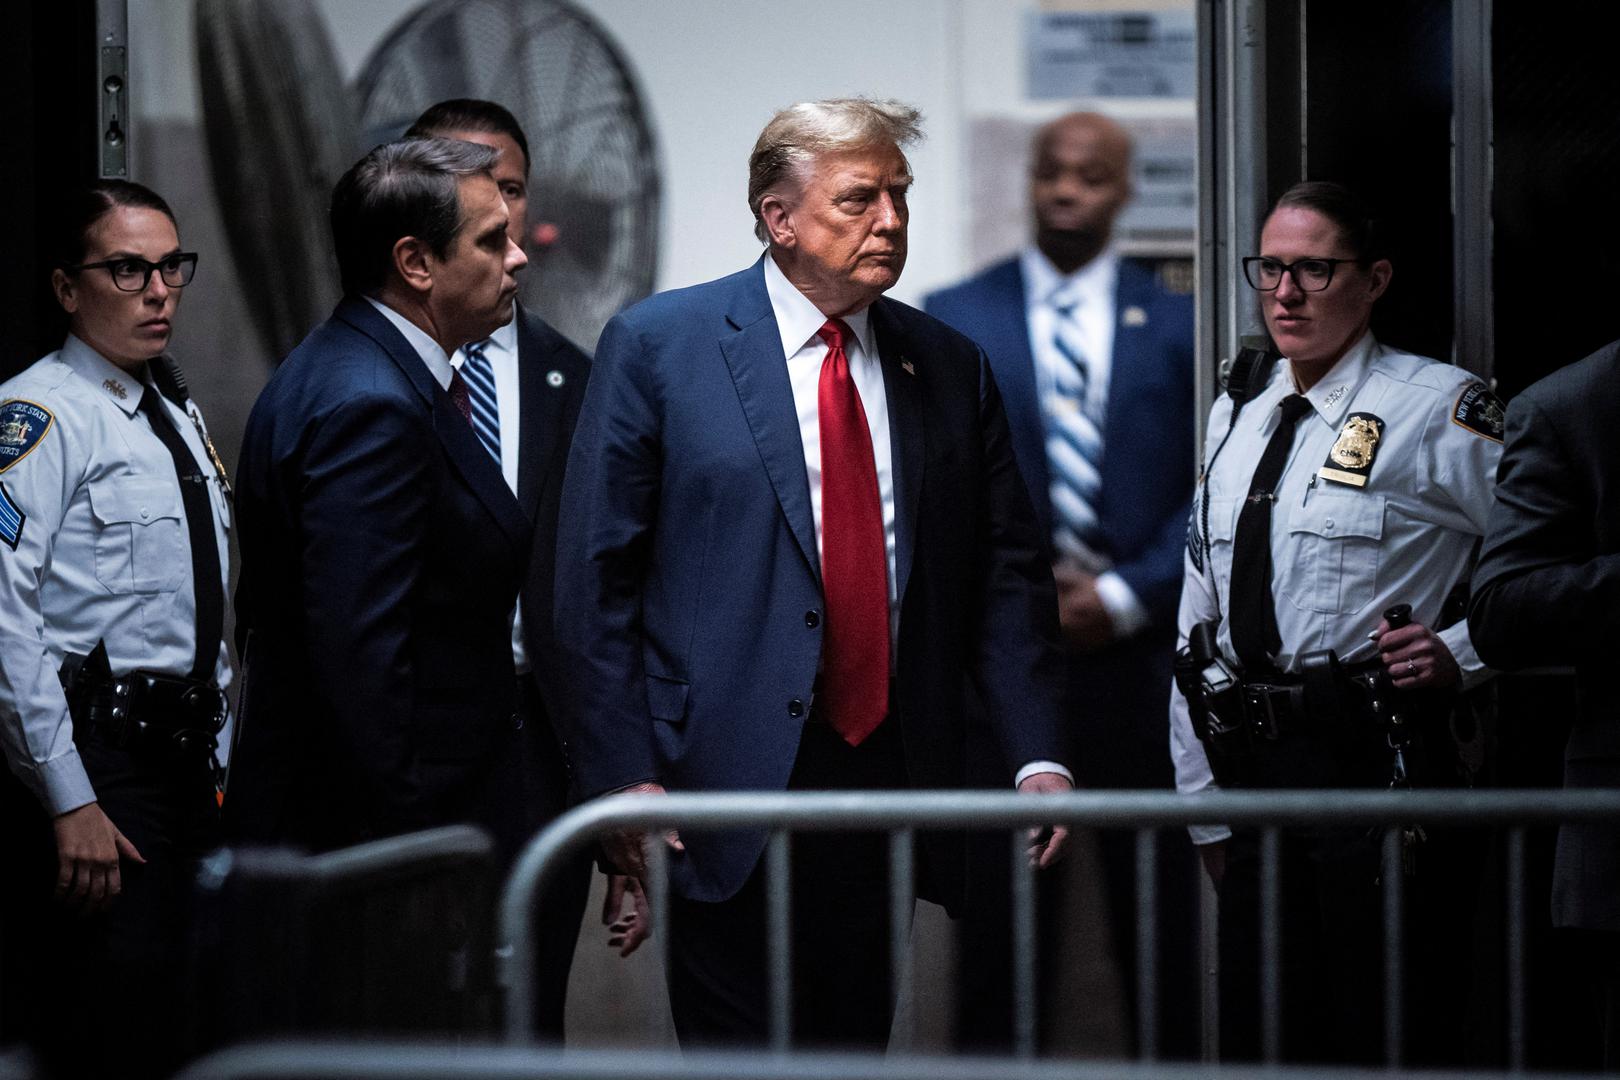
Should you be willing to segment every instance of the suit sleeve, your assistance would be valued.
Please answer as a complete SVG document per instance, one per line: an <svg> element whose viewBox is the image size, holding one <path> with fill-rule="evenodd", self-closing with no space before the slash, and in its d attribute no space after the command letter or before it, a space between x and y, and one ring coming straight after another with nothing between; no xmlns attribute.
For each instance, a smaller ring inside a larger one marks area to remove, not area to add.
<svg viewBox="0 0 1620 1080"><path fill-rule="evenodd" d="M1528 395L1519 396L1509 406L1495 502L1475 578L1477 583L1468 618L1469 632L1481 657L1493 667L1507 669L1587 660L1610 645L1620 631L1620 553L1596 554L1593 544L1595 509L1591 495L1580 487L1589 465L1573 459L1552 418Z"/></svg>
<svg viewBox="0 0 1620 1080"><path fill-rule="evenodd" d="M1144 544L1134 550L1124 552L1113 570L1130 588L1156 626L1168 626L1175 617L1183 576L1183 555L1194 484L1195 366L1191 304L1165 304L1153 314L1156 322L1174 325L1174 333L1159 337L1160 360L1165 376L1159 384L1162 400L1157 402L1162 420L1157 429L1163 440L1152 451L1160 463L1159 481L1171 486L1176 495Z"/></svg>
<svg viewBox="0 0 1620 1080"><path fill-rule="evenodd" d="M564 715L579 791L588 798L658 776L646 698L642 638L641 591L657 519L662 468L660 412L651 379L651 355L621 316L608 324L598 345L567 466L559 523L555 607L556 635L571 682Z"/></svg>
<svg viewBox="0 0 1620 1080"><path fill-rule="evenodd" d="M1015 767L1036 760L1055 761L1073 769L1070 748L1064 745L1061 709L1063 678L1054 580L1025 487L1013 455L1007 419L986 358L980 350L980 403L987 510L981 523L981 550L988 552L984 582L984 618L978 638L977 679L1008 762Z"/></svg>
<svg viewBox="0 0 1620 1080"><path fill-rule="evenodd" d="M427 419L395 399L365 394L346 401L313 430L304 459L301 528L302 596L315 697L331 703L340 725L336 735L373 797L380 825L392 830L414 825L419 799L414 731L415 675L410 636L412 598L424 569L427 525L434 510L426 447L436 443Z"/></svg>

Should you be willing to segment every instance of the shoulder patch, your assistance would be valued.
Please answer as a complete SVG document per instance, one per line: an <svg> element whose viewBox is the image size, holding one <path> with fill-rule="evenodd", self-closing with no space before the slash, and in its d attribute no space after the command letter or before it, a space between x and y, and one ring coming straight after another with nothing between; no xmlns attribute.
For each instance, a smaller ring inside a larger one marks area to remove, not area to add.
<svg viewBox="0 0 1620 1080"><path fill-rule="evenodd" d="M1482 382L1474 382L1463 389L1452 411L1452 419L1454 423L1478 435L1499 443L1504 440L1505 414L1505 404Z"/></svg>
<svg viewBox="0 0 1620 1080"><path fill-rule="evenodd" d="M13 399L0 404L0 473L3 473L26 457L43 439L54 423L53 413L41 406L23 399Z"/></svg>
<svg viewBox="0 0 1620 1080"><path fill-rule="evenodd" d="M12 500L4 484L0 482L0 540L14 550L18 547L23 526L27 517Z"/></svg>

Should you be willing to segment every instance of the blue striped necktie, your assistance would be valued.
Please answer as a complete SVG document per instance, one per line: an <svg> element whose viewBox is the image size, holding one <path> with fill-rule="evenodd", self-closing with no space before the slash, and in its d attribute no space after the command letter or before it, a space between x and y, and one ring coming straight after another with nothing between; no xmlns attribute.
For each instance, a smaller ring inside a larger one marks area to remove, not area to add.
<svg viewBox="0 0 1620 1080"><path fill-rule="evenodd" d="M1049 496L1053 512L1054 545L1058 553L1090 562L1096 558L1100 542L1098 509L1101 484L1099 468L1102 452L1101 426L1088 403L1090 376L1083 330L1076 316L1079 302L1073 294L1063 290L1049 301L1054 315L1052 347L1047 353L1048 387L1044 409L1047 419L1046 445L1049 467Z"/></svg>
<svg viewBox="0 0 1620 1080"><path fill-rule="evenodd" d="M471 410L470 422L481 442L499 465L501 461L500 428L497 397L492 365L485 353L489 338L463 346L464 359L460 369L467 386Z"/></svg>

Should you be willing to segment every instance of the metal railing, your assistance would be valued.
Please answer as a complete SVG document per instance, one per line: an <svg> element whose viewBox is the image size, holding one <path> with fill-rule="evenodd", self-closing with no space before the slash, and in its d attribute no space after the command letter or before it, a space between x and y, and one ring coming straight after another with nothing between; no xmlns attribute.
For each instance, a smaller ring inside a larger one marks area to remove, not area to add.
<svg viewBox="0 0 1620 1080"><path fill-rule="evenodd" d="M1400 826L1501 826L1507 831L1506 936L1508 1065L1522 1071L1527 1058L1525 845L1528 827L1568 822L1620 822L1620 791L1483 790L1215 792L1190 798L1166 792L1082 792L1038 797L992 792L892 792L679 794L604 798L570 811L532 841L522 854L500 900L501 980L506 989L504 1032L509 1044L532 1043L535 965L531 917L543 880L574 853L611 829L768 829L766 884L769 1046L776 1053L791 1045L792 979L789 876L791 831L883 831L890 834L891 958L897 987L909 973L908 939L915 888L915 834L922 829L1009 830L1012 873L1014 1058L1030 1064L1035 1056L1036 1010L1034 884L1018 829L1055 824L1137 830L1139 1042L1144 1059L1153 1058L1155 999L1156 830L1199 824L1223 824L1260 831L1261 996L1261 1050L1268 1063L1280 1058L1281 959L1277 941L1281 907L1280 842L1285 828L1360 824L1389 827L1382 851L1386 1065L1400 1065L1404 1017L1404 954L1400 927L1404 885L1399 838ZM668 927L668 865L662 844L649 845L650 896L655 927ZM667 958L667 932L658 932L650 943L661 965Z"/></svg>
<svg viewBox="0 0 1620 1080"><path fill-rule="evenodd" d="M566 1080L1207 1080L1218 1077L1254 1076L1255 1069L1166 1064L1036 1061L986 1058L823 1053L786 1055L734 1052L695 1053L610 1051L575 1051L507 1046L456 1047L403 1043L370 1044L309 1042L260 1044L230 1049L193 1063L174 1080ZM1391 1080L1394 1074L1382 1068L1266 1068L1265 1080ZM1478 1072L1424 1071L1423 1080L1478 1080ZM1574 1074L1537 1073L1538 1080L1578 1080Z"/></svg>
<svg viewBox="0 0 1620 1080"><path fill-rule="evenodd" d="M193 935L195 1012L200 1030L211 1044L295 1034L489 1031L493 1016L492 923L495 876L491 839L472 826L453 826L388 838L313 856L286 849L222 849L203 860L197 875L198 915Z"/></svg>

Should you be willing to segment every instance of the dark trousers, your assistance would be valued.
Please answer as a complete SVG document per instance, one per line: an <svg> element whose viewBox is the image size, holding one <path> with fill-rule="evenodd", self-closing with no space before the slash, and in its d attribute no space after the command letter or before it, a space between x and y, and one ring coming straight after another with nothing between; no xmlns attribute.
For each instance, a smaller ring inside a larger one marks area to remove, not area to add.
<svg viewBox="0 0 1620 1080"><path fill-rule="evenodd" d="M504 881L527 843L567 808L570 779L565 755L532 674L518 676L518 709L469 817L489 831L495 841L498 881ZM535 915L534 936L537 952L536 1031L542 1038L560 1042L563 1038L567 984L591 884L592 860L589 850L576 856L551 877L541 893Z"/></svg>
<svg viewBox="0 0 1620 1080"><path fill-rule="evenodd" d="M192 1046L185 975L192 877L197 859L218 842L218 815L211 774L203 761L116 749L82 733L75 740L102 810L147 861L121 860L121 893L105 912L85 917L52 899L57 862L51 821L30 793L8 773L0 783L0 858L6 868L0 906L0 1041L34 1044L52 1076L168 1076Z"/></svg>
<svg viewBox="0 0 1620 1080"><path fill-rule="evenodd" d="M890 962L886 835L804 833L793 836L790 892L792 912L793 1042L796 1047L831 1046L880 1050L887 1044L894 1007ZM766 897L768 871L763 858L738 894L717 904L672 897L669 988L675 1027L683 1046L760 1045L768 1036L769 1014ZM858 747L851 747L815 716L806 725L789 789L885 789L905 786L899 724L891 717Z"/></svg>
<svg viewBox="0 0 1620 1080"><path fill-rule="evenodd" d="M1280 846L1280 926L1262 926L1259 906L1261 869L1258 832L1238 831L1228 843L1225 875L1219 891L1221 1058L1230 1063L1261 1058L1260 950L1263 933L1277 933L1281 951L1280 1030L1284 1061L1371 1064L1385 1061L1382 854L1384 830L1357 826L1283 831ZM1402 1054L1407 1065L1464 1065L1467 1011L1472 987L1472 936L1489 836L1477 830L1429 830L1414 852L1413 875L1403 877L1404 1035ZM1257 787L1373 787L1387 781L1391 753L1380 736L1364 731L1337 732L1332 738L1288 737L1258 748L1252 761ZM1438 780L1441 770L1431 767L1426 774Z"/></svg>

